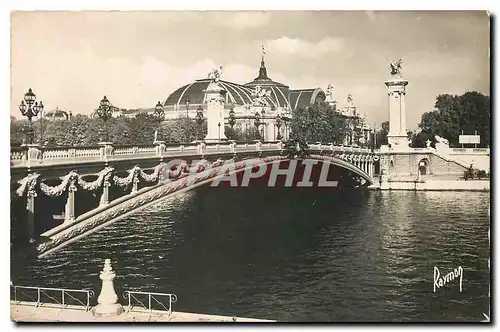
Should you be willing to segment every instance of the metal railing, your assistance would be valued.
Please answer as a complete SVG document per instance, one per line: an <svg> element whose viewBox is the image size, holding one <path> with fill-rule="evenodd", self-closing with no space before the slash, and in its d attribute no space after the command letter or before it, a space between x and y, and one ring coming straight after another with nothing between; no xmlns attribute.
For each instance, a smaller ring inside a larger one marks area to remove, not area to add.
<svg viewBox="0 0 500 332"><path fill-rule="evenodd" d="M128 300L128 311L132 311L138 304L138 311L146 311L150 313L154 311L167 311L169 316L172 311L172 303L176 303L178 297L174 294L160 293L147 292L133 291L124 291L123 297ZM164 303L158 298L168 298ZM143 303L147 301L147 304Z"/></svg>
<svg viewBox="0 0 500 332"><path fill-rule="evenodd" d="M27 305L34 304L37 308L45 304L55 304L64 309L66 308L77 309L84 307L86 312L91 309L90 300L95 295L93 290L81 290L57 288L38 287L28 286L18 286L12 285L14 301L15 305L20 304ZM85 299L79 298L77 294L86 294ZM54 302L48 302L52 300Z"/></svg>

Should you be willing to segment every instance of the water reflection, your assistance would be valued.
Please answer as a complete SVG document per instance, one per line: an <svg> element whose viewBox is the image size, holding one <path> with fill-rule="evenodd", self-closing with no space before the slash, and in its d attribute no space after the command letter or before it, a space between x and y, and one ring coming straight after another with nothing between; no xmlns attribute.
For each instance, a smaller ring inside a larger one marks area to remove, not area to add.
<svg viewBox="0 0 500 332"><path fill-rule="evenodd" d="M201 187L194 191L163 201L40 260L13 260L12 277L16 284L34 284L47 286L100 289L98 273L104 259L111 258L118 274L117 287L120 294L125 289L177 293L176 310L295 321L398 321L481 320L483 312L487 312L489 275L488 209L489 195L482 193L391 192L294 190L283 188L222 188ZM458 265L464 267L464 289L462 293L452 284L433 293L432 266L448 271Z"/></svg>

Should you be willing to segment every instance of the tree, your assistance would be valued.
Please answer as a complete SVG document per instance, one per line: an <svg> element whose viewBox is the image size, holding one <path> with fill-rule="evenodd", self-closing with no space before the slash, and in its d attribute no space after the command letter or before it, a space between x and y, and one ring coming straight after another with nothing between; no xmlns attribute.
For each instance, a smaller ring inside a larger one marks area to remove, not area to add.
<svg viewBox="0 0 500 332"><path fill-rule="evenodd" d="M327 103L321 102L320 103L312 104L306 107L302 107L294 110L290 125L291 132L290 137L293 139L304 139L309 142L318 142L340 144L343 142L345 136L348 131L348 120L336 112Z"/></svg>
<svg viewBox="0 0 500 332"><path fill-rule="evenodd" d="M419 126L420 132L413 137L413 146L418 147L424 147L427 140L435 142L435 136L437 135L447 139L451 146L459 146L459 135L463 132L466 134L474 134L474 132L481 136L481 142L480 146L490 146L490 97L477 92L467 92L461 96L445 94L436 96L435 108L433 111L425 112L422 116Z"/></svg>
<svg viewBox="0 0 500 332"><path fill-rule="evenodd" d="M381 124L381 128L380 130L376 132L376 148L380 148L381 145L388 145L388 138L387 138L389 131L389 121L386 121Z"/></svg>

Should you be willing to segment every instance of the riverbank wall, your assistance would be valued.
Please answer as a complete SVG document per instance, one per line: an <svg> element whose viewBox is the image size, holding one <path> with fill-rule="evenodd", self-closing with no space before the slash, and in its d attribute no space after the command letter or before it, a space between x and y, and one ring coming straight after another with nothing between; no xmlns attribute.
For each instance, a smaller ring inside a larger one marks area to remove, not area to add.
<svg viewBox="0 0 500 332"><path fill-rule="evenodd" d="M102 317L94 316L91 311L86 311L84 307L63 308L56 306L43 305L37 307L35 303L27 303L17 304L12 300L10 305L11 313L11 320L15 322L66 322L107 323L112 322L133 323L156 322L160 323L165 322L181 323L204 322L248 323L263 322L275 322L271 320L238 317L191 313L174 311L170 313L163 311L134 311L126 310L122 315L107 317Z"/></svg>
<svg viewBox="0 0 500 332"><path fill-rule="evenodd" d="M423 181L413 180L392 180L380 182L369 187L369 189L376 190L395 190L418 191L467 191L490 192L490 180L468 180L470 181L460 180L434 179L428 179Z"/></svg>

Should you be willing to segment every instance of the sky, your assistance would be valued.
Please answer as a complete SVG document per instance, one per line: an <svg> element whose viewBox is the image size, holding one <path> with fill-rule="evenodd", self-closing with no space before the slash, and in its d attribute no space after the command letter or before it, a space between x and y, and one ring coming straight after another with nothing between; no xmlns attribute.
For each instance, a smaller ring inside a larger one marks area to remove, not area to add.
<svg viewBox="0 0 500 332"><path fill-rule="evenodd" d="M406 12L348 11L239 11L198 12L194 11L104 12L81 11L77 12L13 12L11 16L11 115L21 118L18 106L28 88L32 89L48 111L57 108L90 115L105 94L114 106L122 108L154 107L158 100L163 101L177 88L196 79L205 78L212 69L223 66L223 80L244 84L257 77L260 64L261 48L265 45L268 76L274 80L289 85L291 89L325 87L332 83L335 97L340 106L346 105L347 94L352 94L355 103L372 126L388 120L387 88L383 82L389 78L389 60L403 59L403 77L409 81L407 88L407 127L416 130L422 113L432 109L437 95L445 93L458 94L473 90L490 95L489 34L489 18L486 12L444 12L410 11Z"/></svg>

